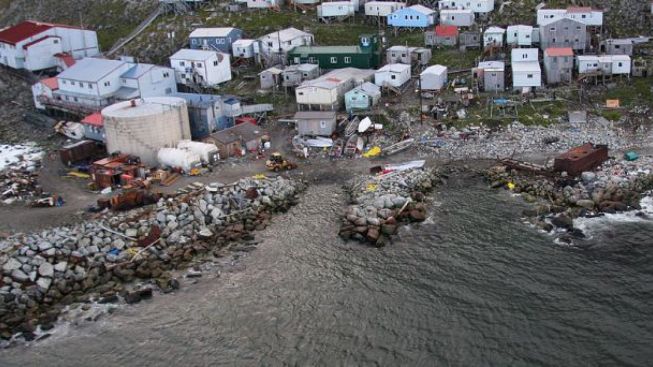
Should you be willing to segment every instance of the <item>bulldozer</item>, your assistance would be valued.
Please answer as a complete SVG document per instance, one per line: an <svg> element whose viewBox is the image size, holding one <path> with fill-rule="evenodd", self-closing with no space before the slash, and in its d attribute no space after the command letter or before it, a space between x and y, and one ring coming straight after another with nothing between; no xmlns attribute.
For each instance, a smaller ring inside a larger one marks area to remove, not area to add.
<svg viewBox="0 0 653 367"><path fill-rule="evenodd" d="M286 160L280 153L276 152L271 155L269 160L266 161L266 166L268 170L277 172L281 170L291 170L297 168L297 164Z"/></svg>

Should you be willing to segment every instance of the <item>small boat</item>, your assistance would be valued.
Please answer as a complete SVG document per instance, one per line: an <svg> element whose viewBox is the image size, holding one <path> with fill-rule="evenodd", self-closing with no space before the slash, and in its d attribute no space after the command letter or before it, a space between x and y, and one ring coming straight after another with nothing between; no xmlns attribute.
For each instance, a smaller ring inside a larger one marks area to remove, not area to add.
<svg viewBox="0 0 653 367"><path fill-rule="evenodd" d="M425 164L426 160L413 160L415 161L411 161L399 164L387 164L382 167L386 171L401 171L418 168L423 168Z"/></svg>
<svg viewBox="0 0 653 367"><path fill-rule="evenodd" d="M384 148L382 148L382 154L385 156L392 155L407 149L412 146L415 141L413 138L410 138L391 145Z"/></svg>
<svg viewBox="0 0 653 367"><path fill-rule="evenodd" d="M365 117L360 123L358 126L358 131L359 133L363 133L367 131L372 125L372 122L370 118L369 117Z"/></svg>
<svg viewBox="0 0 653 367"><path fill-rule="evenodd" d="M332 139L331 138L319 137L309 139L305 139L305 144L309 146L310 147L315 147L319 148L332 147L334 143Z"/></svg>

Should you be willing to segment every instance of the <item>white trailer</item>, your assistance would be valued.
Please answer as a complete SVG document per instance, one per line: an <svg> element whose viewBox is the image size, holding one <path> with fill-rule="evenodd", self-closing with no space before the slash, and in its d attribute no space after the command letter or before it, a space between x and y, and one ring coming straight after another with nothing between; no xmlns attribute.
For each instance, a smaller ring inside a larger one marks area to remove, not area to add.
<svg viewBox="0 0 653 367"><path fill-rule="evenodd" d="M180 149L186 150L196 154L201 158L202 163L209 164L214 164L220 159L219 154L219 150L215 144L205 143L188 140L181 140L177 146Z"/></svg>
<svg viewBox="0 0 653 367"><path fill-rule="evenodd" d="M201 159L199 155L187 150L175 148L162 148L158 151L157 160L161 166L173 168L179 168L186 173L190 173L192 169L201 167Z"/></svg>

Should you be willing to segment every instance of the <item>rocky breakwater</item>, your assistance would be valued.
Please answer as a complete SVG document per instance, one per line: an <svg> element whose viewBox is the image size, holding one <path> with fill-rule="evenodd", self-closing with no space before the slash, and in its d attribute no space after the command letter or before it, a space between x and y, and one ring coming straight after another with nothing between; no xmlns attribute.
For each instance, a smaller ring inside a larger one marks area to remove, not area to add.
<svg viewBox="0 0 653 367"><path fill-rule="evenodd" d="M531 175L515 170L511 170L501 165L493 167L486 172L486 176L493 188L506 188L520 194L525 201L533 204L533 208L526 210L524 214L532 219L537 226L548 231L556 227L565 229L574 236L583 237L583 233L573 227L573 219L577 217L596 216L630 210L639 210L642 195L653 189L653 157L641 157L633 162L620 159L609 159L594 171L583 172L579 177L571 177L563 172L545 176ZM564 237L566 241L570 237Z"/></svg>
<svg viewBox="0 0 653 367"><path fill-rule="evenodd" d="M440 182L440 178L436 170L411 169L377 176L365 176L351 180L345 187L349 195L351 204L346 208L339 233L342 238L356 240L369 243L382 248L387 242L390 236L397 233L398 227L401 222L420 222L426 220L426 209L424 203L425 194L429 192Z"/></svg>
<svg viewBox="0 0 653 367"><path fill-rule="evenodd" d="M273 212L286 210L298 200L298 194L305 188L302 182L277 177L261 179L243 179L231 185L211 184L205 187L198 185L190 193L162 199L155 205L120 214L108 214L99 219L80 223L74 226L53 228L36 233L16 234L0 242L0 265L3 275L0 279L0 338L7 339L20 332L29 341L38 324L43 329L50 328L67 304L92 302L105 303L122 301L133 303L150 296L157 288L166 293L178 287L180 283L171 276L170 270L184 267L197 255L214 251L236 242L253 239L250 231L265 228ZM133 284L136 279L145 280L146 285L137 287Z"/></svg>

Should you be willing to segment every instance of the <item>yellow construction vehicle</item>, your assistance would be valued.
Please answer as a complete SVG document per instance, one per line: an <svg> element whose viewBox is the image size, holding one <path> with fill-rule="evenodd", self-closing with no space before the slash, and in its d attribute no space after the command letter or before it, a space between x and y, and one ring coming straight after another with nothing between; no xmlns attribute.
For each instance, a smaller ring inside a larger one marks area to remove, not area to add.
<svg viewBox="0 0 653 367"><path fill-rule="evenodd" d="M277 172L281 170L290 170L298 167L297 165L283 158L283 156L278 152L274 152L270 157L270 159L266 161L266 166L268 170Z"/></svg>

